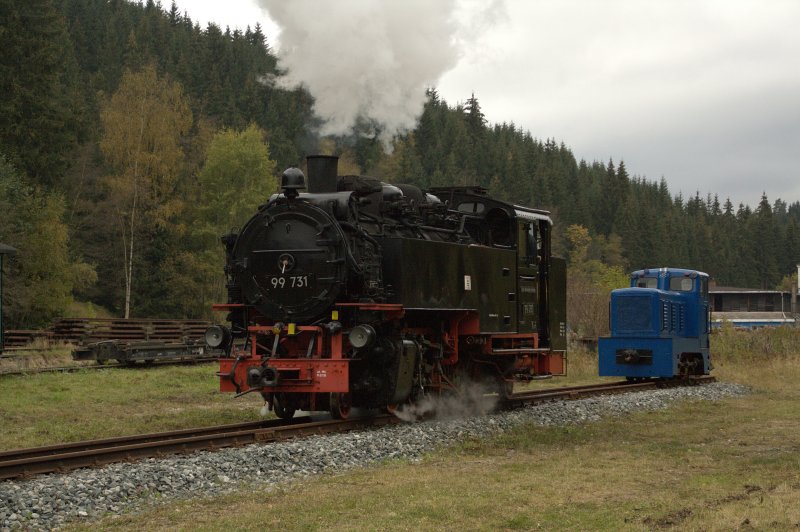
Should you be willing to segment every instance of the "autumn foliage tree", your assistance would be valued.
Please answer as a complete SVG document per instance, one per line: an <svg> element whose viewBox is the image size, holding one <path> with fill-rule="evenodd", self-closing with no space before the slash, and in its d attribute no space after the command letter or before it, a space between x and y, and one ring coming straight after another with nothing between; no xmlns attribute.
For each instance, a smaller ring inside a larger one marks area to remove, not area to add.
<svg viewBox="0 0 800 532"><path fill-rule="evenodd" d="M272 194L277 192L276 163L271 158L264 131L252 124L242 131L223 129L214 136L208 147L206 160L189 192L189 200L183 216L185 227L182 238L182 248L169 257L165 265L168 295L171 300L181 302L182 313L190 317L209 317L212 303L225 300L223 276L224 252L220 237L241 227Z"/></svg>
<svg viewBox="0 0 800 532"><path fill-rule="evenodd" d="M593 240L588 229L580 225L571 225L565 231L568 249L567 315L572 332L582 338L596 338L608 333L608 309L611 290L628 285L627 275L621 266L610 266L596 259L590 258L590 248Z"/></svg>
<svg viewBox="0 0 800 532"><path fill-rule="evenodd" d="M73 290L84 288L96 280L96 274L92 265L70 258L68 229L64 221L65 203L62 196L31 185L26 180L4 157L0 156L0 210L4 214L0 219L0 241L18 249L18 253L7 267L7 275L5 279L3 307L6 313L6 325L12 328L22 326L29 327L46 325L50 319L63 314L73 300Z"/></svg>
<svg viewBox="0 0 800 532"><path fill-rule="evenodd" d="M139 71L125 71L117 91L102 105L101 117L103 129L100 147L112 171L107 180L110 201L116 203L114 211L118 229L125 283L124 318L130 317L131 295L134 278L134 258L148 243L147 237L168 226L170 220L180 213L183 203L176 193L184 153L180 141L192 125L192 115L180 85L158 75L152 64Z"/></svg>

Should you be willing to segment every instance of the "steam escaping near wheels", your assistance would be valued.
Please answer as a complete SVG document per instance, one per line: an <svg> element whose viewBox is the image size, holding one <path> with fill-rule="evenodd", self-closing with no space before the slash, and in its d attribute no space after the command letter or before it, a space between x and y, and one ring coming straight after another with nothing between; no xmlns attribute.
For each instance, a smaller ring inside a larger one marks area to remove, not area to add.
<svg viewBox="0 0 800 532"><path fill-rule="evenodd" d="M415 403L402 405L390 412L402 421L413 422L428 418L442 420L484 415L494 411L499 405L502 399L495 389L483 383L469 381L460 387L459 391L441 395L427 395L419 399Z"/></svg>

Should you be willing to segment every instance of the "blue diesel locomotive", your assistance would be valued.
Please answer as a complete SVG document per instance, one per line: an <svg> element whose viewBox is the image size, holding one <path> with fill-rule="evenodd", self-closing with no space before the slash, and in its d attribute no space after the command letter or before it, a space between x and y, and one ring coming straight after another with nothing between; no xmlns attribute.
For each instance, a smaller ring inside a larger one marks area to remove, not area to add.
<svg viewBox="0 0 800 532"><path fill-rule="evenodd" d="M699 271L671 268L638 270L632 273L630 288L612 290L610 308L610 337L599 338L599 376L623 376L630 379L645 378L667 378L709 374L711 367L709 349L710 316L708 292L708 274Z"/></svg>

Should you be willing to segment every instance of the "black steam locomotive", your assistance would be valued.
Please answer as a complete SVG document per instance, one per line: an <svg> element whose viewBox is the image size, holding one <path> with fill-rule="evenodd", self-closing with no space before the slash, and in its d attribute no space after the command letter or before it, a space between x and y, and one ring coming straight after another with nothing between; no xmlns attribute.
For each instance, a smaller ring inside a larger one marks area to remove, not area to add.
<svg viewBox="0 0 800 532"><path fill-rule="evenodd" d="M425 192L412 185L389 185L369 176L338 176L336 157L316 156L307 158L308 193L303 172L292 167L283 174L280 194L273 195L237 234L225 235L228 303L214 307L229 312L230 328L215 326L206 331L209 346L226 350L220 361L221 390L240 393L260 392L279 417L291 418L296 410L329 410L335 418L347 418L351 406L391 409L429 394L456 393L465 382L482 382L490 392L506 398L516 382L565 372L565 262L551 255L551 221L547 212L498 201L480 187L435 188Z"/></svg>

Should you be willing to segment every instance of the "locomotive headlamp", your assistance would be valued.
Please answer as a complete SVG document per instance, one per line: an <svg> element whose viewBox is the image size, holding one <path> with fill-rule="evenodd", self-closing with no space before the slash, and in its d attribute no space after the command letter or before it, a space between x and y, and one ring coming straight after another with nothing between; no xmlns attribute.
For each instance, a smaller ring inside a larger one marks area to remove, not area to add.
<svg viewBox="0 0 800 532"><path fill-rule="evenodd" d="M358 349L369 346L374 340L376 336L376 333L373 327L367 324L363 324L353 328L349 334L349 340L352 346Z"/></svg>
<svg viewBox="0 0 800 532"><path fill-rule="evenodd" d="M269 367L253 367L248 370L247 375L247 383L249 388L258 388L271 386L275 386L278 381L278 373L276 369Z"/></svg>
<svg viewBox="0 0 800 532"><path fill-rule="evenodd" d="M224 326L218 325L212 325L204 332L204 338L207 346L213 349L226 349L230 344L232 337L230 330Z"/></svg>

